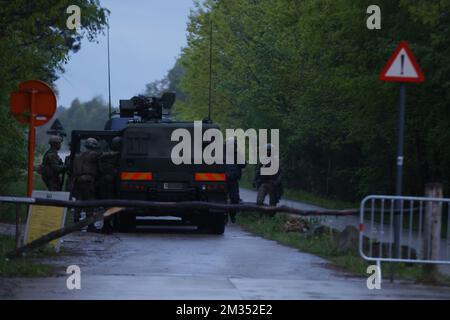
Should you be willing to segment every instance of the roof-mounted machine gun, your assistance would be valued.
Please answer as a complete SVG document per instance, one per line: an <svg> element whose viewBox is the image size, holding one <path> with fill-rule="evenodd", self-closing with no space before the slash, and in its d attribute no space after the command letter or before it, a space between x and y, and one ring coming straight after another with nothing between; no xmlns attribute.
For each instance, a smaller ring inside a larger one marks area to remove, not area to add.
<svg viewBox="0 0 450 320"><path fill-rule="evenodd" d="M132 118L136 116L140 117L142 121L161 121L163 113L163 109L171 109L175 101L176 94L172 92L165 92L161 98L153 97L149 97L141 95L136 96L128 100L120 100L120 118Z"/></svg>

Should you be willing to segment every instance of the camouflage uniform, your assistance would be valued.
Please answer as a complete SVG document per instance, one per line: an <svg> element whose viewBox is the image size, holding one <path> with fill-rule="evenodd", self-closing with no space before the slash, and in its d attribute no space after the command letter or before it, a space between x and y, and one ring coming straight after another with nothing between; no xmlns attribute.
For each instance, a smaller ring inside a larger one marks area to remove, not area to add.
<svg viewBox="0 0 450 320"><path fill-rule="evenodd" d="M94 150L89 150L79 155L75 156L74 165L74 191L76 199L85 200L91 200L96 198L96 180L98 177L98 160L100 156L100 153Z"/></svg>
<svg viewBox="0 0 450 320"><path fill-rule="evenodd" d="M273 175L261 175L260 171L262 167L269 167L271 164L265 165L259 164L256 169L255 176L253 184L257 189L257 205L263 205L265 197L269 194L269 206L276 206L281 198L283 191L281 179L281 163L280 161L279 168L277 173ZM275 216L274 212L271 216Z"/></svg>
<svg viewBox="0 0 450 320"><path fill-rule="evenodd" d="M44 155L42 163L39 170L41 175L42 179L46 185L49 191L62 191L62 183L61 174L65 172L65 167L63 162L59 156L58 151L60 148L61 143L61 139L55 136L49 139L50 148Z"/></svg>
<svg viewBox="0 0 450 320"><path fill-rule="evenodd" d="M263 165L259 165L256 170L255 175L255 183L258 191L257 200L257 205L262 205L266 196L269 195L270 197L269 204L274 207L278 203L280 196L281 180L280 174L280 170L276 175L268 176L260 175L260 169Z"/></svg>
<svg viewBox="0 0 450 320"><path fill-rule="evenodd" d="M117 137L112 140L111 146L111 151L102 153L99 159L99 168L100 178L98 186L99 188L99 195L101 199L114 199L116 195L116 178L118 174L118 169L120 156L121 138Z"/></svg>
<svg viewBox="0 0 450 320"><path fill-rule="evenodd" d="M100 178L98 186L100 198L103 199L112 199L116 198L116 178L118 174L118 170L120 155L121 143L122 141L120 137L115 137L111 144L111 151L102 153L99 159L99 168ZM110 233L112 230L111 217L107 217L104 220L103 232Z"/></svg>
<svg viewBox="0 0 450 320"><path fill-rule="evenodd" d="M75 155L73 166L73 194L77 200L93 200L97 198L97 193L96 184L99 174L98 163L101 153L97 151L99 146L97 140L91 138L87 139L85 146L87 150L80 154ZM93 214L93 210L91 208L86 210L87 217Z"/></svg>

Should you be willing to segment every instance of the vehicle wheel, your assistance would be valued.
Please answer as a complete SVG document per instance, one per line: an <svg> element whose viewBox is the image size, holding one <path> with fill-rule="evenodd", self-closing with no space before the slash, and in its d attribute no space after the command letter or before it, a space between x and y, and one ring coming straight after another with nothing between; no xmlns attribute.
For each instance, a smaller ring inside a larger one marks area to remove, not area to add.
<svg viewBox="0 0 450 320"><path fill-rule="evenodd" d="M226 224L225 219L215 219L215 221L213 220L211 225L210 228L212 234L221 235L224 233Z"/></svg>
<svg viewBox="0 0 450 320"><path fill-rule="evenodd" d="M206 233L219 235L223 234L225 230L226 220L226 216L225 216L219 215L221 216L210 218L205 218L205 219L198 222L198 227L201 232Z"/></svg>
<svg viewBox="0 0 450 320"><path fill-rule="evenodd" d="M117 220L118 228L119 232L131 232L135 230L136 226L136 217L134 214L123 212L125 213L120 213Z"/></svg>

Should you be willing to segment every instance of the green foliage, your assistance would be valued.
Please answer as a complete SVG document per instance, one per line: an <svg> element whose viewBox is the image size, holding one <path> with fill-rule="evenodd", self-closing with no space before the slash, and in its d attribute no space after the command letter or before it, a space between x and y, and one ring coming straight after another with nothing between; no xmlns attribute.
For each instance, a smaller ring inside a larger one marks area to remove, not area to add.
<svg viewBox="0 0 450 320"><path fill-rule="evenodd" d="M15 196L25 196L27 191L27 180L25 175L13 183L2 186L1 192L8 195ZM16 207L14 204L0 203L0 222L15 223L15 219ZM33 178L33 190L45 190L47 189L40 175L35 172ZM23 220L26 219L25 211L29 208L25 206L21 206L20 213ZM42 157L39 160L38 156L35 160L35 165L41 162Z"/></svg>
<svg viewBox="0 0 450 320"><path fill-rule="evenodd" d="M161 80L156 80L147 84L143 94L147 96L155 97L159 97L165 92L176 92L176 100L174 110L178 104L182 104L186 98L184 93L181 87L181 81L185 74L185 69L178 60L174 66L174 67L170 69L165 77ZM173 114L173 119L177 116Z"/></svg>
<svg viewBox="0 0 450 320"><path fill-rule="evenodd" d="M191 14L188 29L188 42L179 60L185 71L180 85L187 98L176 105L176 109L185 119L201 119L206 116L208 103L210 30L212 22L213 56L213 119L224 127L279 128L286 183L293 188L299 188L322 195L331 195L352 201L368 193L392 193L395 169L398 85L382 83L378 79L378 74L399 42L407 39L428 80L422 85L408 85L406 146L405 193L422 194L425 182L438 181L450 187L450 133L449 64L450 8L449 1L401 0L378 0L382 13L382 30L373 31L366 28L366 9L372 2L363 0L330 1L326 0L208 0L197 3L197 8Z"/></svg>
<svg viewBox="0 0 450 320"><path fill-rule="evenodd" d="M106 23L106 9L101 8L98 0L44 0L36 1L17 0L13 1L3 1L0 7L0 126L2 133L0 137L0 173L1 189L11 182L17 180L25 166L26 147L25 142L26 132L24 127L19 125L9 115L9 96L12 91L16 90L20 82L31 79L38 79L48 82L51 86L57 78L57 74L64 71L64 65L69 59L69 55L79 50L82 37L94 40L97 34L101 32ZM73 4L78 5L81 9L81 28L77 30L69 30L66 26L66 21L69 16L66 12L67 7Z"/></svg>
<svg viewBox="0 0 450 320"><path fill-rule="evenodd" d="M0 182L0 193L3 193L8 185L8 182L17 181L25 169L26 167L26 150L23 131L7 112L0 112L0 124L2 131L2 135L0 135ZM6 108L2 108L3 111Z"/></svg>

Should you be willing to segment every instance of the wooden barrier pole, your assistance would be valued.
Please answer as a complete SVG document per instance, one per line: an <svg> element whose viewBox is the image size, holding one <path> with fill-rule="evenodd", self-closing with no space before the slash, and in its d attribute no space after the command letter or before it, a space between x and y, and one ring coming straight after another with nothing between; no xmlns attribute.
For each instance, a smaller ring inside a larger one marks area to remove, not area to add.
<svg viewBox="0 0 450 320"><path fill-rule="evenodd" d="M333 210L324 209L316 210L306 210L289 207L284 205L280 206L269 206L246 202L238 204L231 204L197 201L175 202L163 202L132 200L95 200L77 201L61 200L38 198L16 197L8 197L0 196L0 202L9 203L22 203L32 205L48 206L74 208L91 208L100 207L109 208L116 207L158 209L182 209L205 210L216 210L220 211L237 210L243 212L253 212L251 211L270 213L282 212L302 216L347 216L359 214L359 209Z"/></svg>

